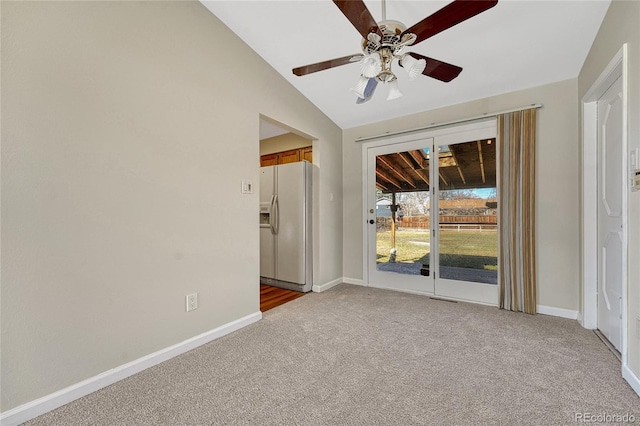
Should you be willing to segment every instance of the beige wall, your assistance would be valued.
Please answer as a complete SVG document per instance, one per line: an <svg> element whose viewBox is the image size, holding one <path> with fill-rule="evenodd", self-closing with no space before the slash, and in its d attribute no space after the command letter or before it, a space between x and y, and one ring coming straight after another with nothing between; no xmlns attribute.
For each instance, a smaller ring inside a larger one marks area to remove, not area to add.
<svg viewBox="0 0 640 426"><path fill-rule="evenodd" d="M306 147L312 145L312 140L302 137L292 133L288 133L282 135L260 140L260 155L264 155L295 149Z"/></svg>
<svg viewBox="0 0 640 426"><path fill-rule="evenodd" d="M487 113L539 103L543 104L538 116L537 171L536 183L537 211L536 231L538 244L537 249L538 304L576 311L578 306L579 277L578 179L577 107L575 101L577 94L577 79L557 83L506 94L360 127L345 130L343 138L344 222L344 277L362 280L363 274L362 256L363 246L362 224L363 218L362 193L362 143L354 142L356 138L383 134L389 132L418 128L422 126L478 116Z"/></svg>
<svg viewBox="0 0 640 426"><path fill-rule="evenodd" d="M578 101L580 101L624 44L628 43L629 62L628 67L628 95L629 107L628 150L640 149L640 2L613 0L579 76ZM628 309L629 325L627 337L629 366L637 377L640 377L640 340L637 328L640 321L640 254L640 192L631 192L628 199L629 203L628 240L629 245L628 258Z"/></svg>
<svg viewBox="0 0 640 426"><path fill-rule="evenodd" d="M325 283L342 276L342 132L198 2L2 2L2 275L1 338L2 412L259 310L258 278L259 274L258 190L251 195L240 194L241 179L259 180L259 115L264 115L313 136L320 169L319 196L318 284ZM198 291L200 309L184 313L184 296ZM231 52L237 53L233 61L220 59Z"/></svg>

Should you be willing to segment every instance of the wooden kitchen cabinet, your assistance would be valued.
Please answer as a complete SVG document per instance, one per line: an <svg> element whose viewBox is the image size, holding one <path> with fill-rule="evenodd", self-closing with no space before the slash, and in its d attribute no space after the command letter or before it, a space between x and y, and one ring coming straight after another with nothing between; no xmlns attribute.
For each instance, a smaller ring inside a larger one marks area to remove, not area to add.
<svg viewBox="0 0 640 426"><path fill-rule="evenodd" d="M301 160L300 155L300 151L299 149L295 149L293 150L285 151L278 154L279 156L278 164L285 164L302 161Z"/></svg>
<svg viewBox="0 0 640 426"><path fill-rule="evenodd" d="M261 156L260 163L261 167L302 161L304 160L308 161L312 163L312 146L302 148L290 150Z"/></svg>
<svg viewBox="0 0 640 426"><path fill-rule="evenodd" d="M305 160L311 163L313 162L312 159L312 147L311 146L300 149L301 162L303 160Z"/></svg>
<svg viewBox="0 0 640 426"><path fill-rule="evenodd" d="M279 154L275 153L274 154L270 154L261 156L261 167L275 165L279 164L278 163L278 155Z"/></svg>

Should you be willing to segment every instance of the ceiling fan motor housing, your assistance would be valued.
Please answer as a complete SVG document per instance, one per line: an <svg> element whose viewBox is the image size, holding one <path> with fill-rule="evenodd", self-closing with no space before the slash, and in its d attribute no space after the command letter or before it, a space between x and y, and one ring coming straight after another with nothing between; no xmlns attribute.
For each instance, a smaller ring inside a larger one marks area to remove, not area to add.
<svg viewBox="0 0 640 426"><path fill-rule="evenodd" d="M375 37L370 37L362 40L362 49L365 54L368 55L378 51L381 47L389 47L395 54L396 46L402 43L401 34L406 30L406 26L401 22L393 20L386 20L378 23L382 36L382 40L376 40L380 37L373 33Z"/></svg>

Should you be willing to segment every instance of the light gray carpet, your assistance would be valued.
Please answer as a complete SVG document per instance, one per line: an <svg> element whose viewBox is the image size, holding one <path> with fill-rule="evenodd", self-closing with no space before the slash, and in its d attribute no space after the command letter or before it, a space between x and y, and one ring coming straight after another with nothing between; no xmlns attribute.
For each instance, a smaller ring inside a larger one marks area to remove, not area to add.
<svg viewBox="0 0 640 426"><path fill-rule="evenodd" d="M321 294L310 294L265 313L261 321L35 419L28 425L248 425L558 425L575 424L575 413L633 414L640 423L640 399L620 376L620 364L593 332L581 328L576 321L540 315L516 314L478 305L433 300L425 297L343 284Z"/></svg>

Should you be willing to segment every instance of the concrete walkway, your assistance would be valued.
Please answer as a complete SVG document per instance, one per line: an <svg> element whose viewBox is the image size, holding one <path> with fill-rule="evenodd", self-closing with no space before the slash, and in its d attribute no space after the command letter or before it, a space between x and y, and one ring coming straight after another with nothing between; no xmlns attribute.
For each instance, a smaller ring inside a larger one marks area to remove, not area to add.
<svg viewBox="0 0 640 426"><path fill-rule="evenodd" d="M456 280L489 284L497 284L497 271L442 266L440 269L440 278ZM378 263L377 268L382 271L413 275L419 275L423 264L417 263L387 263Z"/></svg>

